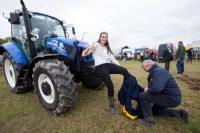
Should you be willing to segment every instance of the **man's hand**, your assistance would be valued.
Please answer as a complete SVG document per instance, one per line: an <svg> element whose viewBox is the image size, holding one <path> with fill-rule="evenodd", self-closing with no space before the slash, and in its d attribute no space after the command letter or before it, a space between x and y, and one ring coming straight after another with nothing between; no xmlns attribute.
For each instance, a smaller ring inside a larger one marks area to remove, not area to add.
<svg viewBox="0 0 200 133"><path fill-rule="evenodd" d="M148 87L144 88L144 92L147 92L148 88L146 88Z"/></svg>
<svg viewBox="0 0 200 133"><path fill-rule="evenodd" d="M93 41L93 43L90 47L91 51L92 50L96 49L96 47L94 43Z"/></svg>
<svg viewBox="0 0 200 133"><path fill-rule="evenodd" d="M179 61L180 61L180 58L176 59Z"/></svg>

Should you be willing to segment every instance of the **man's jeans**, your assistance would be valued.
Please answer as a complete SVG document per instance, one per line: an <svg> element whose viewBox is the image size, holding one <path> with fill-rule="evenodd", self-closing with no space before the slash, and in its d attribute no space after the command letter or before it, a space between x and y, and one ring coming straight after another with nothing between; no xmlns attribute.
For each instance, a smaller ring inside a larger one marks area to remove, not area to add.
<svg viewBox="0 0 200 133"><path fill-rule="evenodd" d="M143 115L145 120L149 122L154 122L154 120L153 116L163 116L178 117L176 118L180 117L180 111L178 110L173 109L169 109L168 107L173 108L178 106L181 102L181 99L180 102L175 101L165 95L160 93L154 94L153 94L146 92L141 92L139 95L139 100L141 104ZM151 103L153 103L153 107L152 108Z"/></svg>
<svg viewBox="0 0 200 133"><path fill-rule="evenodd" d="M178 72L178 74L183 74L184 70L184 59L179 59L181 60L177 61L176 65Z"/></svg>
<svg viewBox="0 0 200 133"><path fill-rule="evenodd" d="M190 63L192 63L193 56L188 56L187 64L190 60Z"/></svg>

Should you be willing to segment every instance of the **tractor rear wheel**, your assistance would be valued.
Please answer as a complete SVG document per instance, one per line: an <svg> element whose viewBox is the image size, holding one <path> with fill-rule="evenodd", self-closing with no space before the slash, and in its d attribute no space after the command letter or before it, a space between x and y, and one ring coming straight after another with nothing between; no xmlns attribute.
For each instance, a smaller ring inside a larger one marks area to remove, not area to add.
<svg viewBox="0 0 200 133"><path fill-rule="evenodd" d="M2 63L4 74L6 76L4 76L10 90L14 93L20 93L25 92L28 88L25 86L21 84L19 86L19 83L17 87L16 84L19 77L19 71L17 66L12 57L8 52L4 52L3 55Z"/></svg>
<svg viewBox="0 0 200 133"><path fill-rule="evenodd" d="M46 59L40 61L36 63L34 68L33 69L33 82L36 93L39 100L43 107L47 110L56 115L63 113L70 109L75 102L78 93L76 92L75 87L76 89L76 84L73 79L74 77L70 72L68 67L61 61L57 59Z"/></svg>

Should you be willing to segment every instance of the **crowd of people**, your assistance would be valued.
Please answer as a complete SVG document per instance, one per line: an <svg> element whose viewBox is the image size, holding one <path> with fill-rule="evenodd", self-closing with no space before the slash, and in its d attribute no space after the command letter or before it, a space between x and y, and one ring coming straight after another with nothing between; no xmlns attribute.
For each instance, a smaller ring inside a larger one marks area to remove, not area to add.
<svg viewBox="0 0 200 133"><path fill-rule="evenodd" d="M153 50L148 50L144 51L146 50L141 50L140 54L140 58L139 58L141 62L142 62L147 59L149 59L153 61L158 61L158 55L155 54ZM136 51L134 55L136 56L135 59L136 61L137 59L137 54Z"/></svg>
<svg viewBox="0 0 200 133"><path fill-rule="evenodd" d="M98 41L94 43L89 47L83 51L82 56L86 56L92 52L95 62L96 71L96 75L100 77L105 84L108 91L107 95L109 103L110 112L112 115L116 114L114 96L114 86L110 76L110 74L119 74L123 75L123 81L122 86L118 94L118 98L122 106L126 106L125 107L129 114L133 114L133 109L131 109L130 105L132 98L138 102L137 110L134 114L138 115L137 122L143 125L151 126L155 126L156 124L155 120L153 116L167 116L179 118L183 119L185 123L189 123L189 115L187 109L183 109L177 110L172 108L178 107L182 100L182 96L181 91L178 85L172 75L165 69L161 67L154 63L154 59L153 52L149 50L149 59L144 60L144 54L142 51L140 54L142 65L141 67L144 71L149 73L147 80L149 86L142 88L137 82L136 77L130 74L126 68L122 67L119 63L114 57L110 48L108 40L108 34L105 32L101 32ZM177 66L178 74L182 74L184 72L183 51L184 47L181 41L177 43L179 47L176 55L177 59ZM167 52L170 52L169 48Z"/></svg>

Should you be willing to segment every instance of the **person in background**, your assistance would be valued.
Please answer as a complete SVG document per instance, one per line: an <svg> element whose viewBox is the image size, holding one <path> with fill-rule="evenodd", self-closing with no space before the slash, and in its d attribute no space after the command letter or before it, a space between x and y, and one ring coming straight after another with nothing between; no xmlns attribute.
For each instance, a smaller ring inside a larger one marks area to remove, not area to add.
<svg viewBox="0 0 200 133"><path fill-rule="evenodd" d="M153 51L151 50L149 50L149 59L153 60Z"/></svg>
<svg viewBox="0 0 200 133"><path fill-rule="evenodd" d="M167 44L167 48L164 50L163 57L165 64L165 68L168 72L170 67L170 62L172 57L171 44Z"/></svg>
<svg viewBox="0 0 200 133"><path fill-rule="evenodd" d="M144 58L144 52L145 51L141 50L140 55L140 61L143 62Z"/></svg>
<svg viewBox="0 0 200 133"><path fill-rule="evenodd" d="M136 62L137 58L137 52L135 50L134 55L134 59Z"/></svg>
<svg viewBox="0 0 200 133"><path fill-rule="evenodd" d="M110 112L113 116L116 113L114 105L114 87L111 79L110 74L122 74L124 78L124 80L128 80L132 75L128 72L126 68L122 67L114 57L110 48L108 40L108 34L105 32L101 32L98 41L94 43L82 52L82 56L86 56L92 52L93 52L93 56L95 61L95 66L96 72L95 72L98 77L100 77L106 86L108 90L108 98L110 105Z"/></svg>
<svg viewBox="0 0 200 133"><path fill-rule="evenodd" d="M185 48L182 41L179 41L178 44L178 49L176 53L177 63L176 62L177 72L178 70L177 75L177 76L181 76L183 74L184 70L184 64L185 52Z"/></svg>
<svg viewBox="0 0 200 133"><path fill-rule="evenodd" d="M126 61L127 59L127 53L125 51L123 55L124 56L123 61Z"/></svg>
<svg viewBox="0 0 200 133"><path fill-rule="evenodd" d="M153 49L151 53L152 55L152 61L154 61L154 57L155 59L154 55L155 57Z"/></svg>
<svg viewBox="0 0 200 133"><path fill-rule="evenodd" d="M159 58L158 55L154 57L154 61L156 61L157 62Z"/></svg>
<svg viewBox="0 0 200 133"><path fill-rule="evenodd" d="M190 64L192 64L192 60L194 55L194 51L193 48L191 48L187 51L188 55L188 57L187 64L190 60Z"/></svg>
<svg viewBox="0 0 200 133"><path fill-rule="evenodd" d="M149 73L147 80L148 80L148 87L144 88L144 92L139 93L139 100L141 105L144 118L137 119L137 122L144 125L150 126L154 126L157 124L156 123L153 116L169 116L171 117L182 118L186 124L187 123L189 122L189 117L188 110L184 109L177 110L171 108L174 108L180 105L182 99L182 95L179 87L172 75L167 71L163 68L154 63L152 60L148 59L149 60L145 60L142 64L142 67L145 71ZM152 106L150 105L153 104Z"/></svg>

